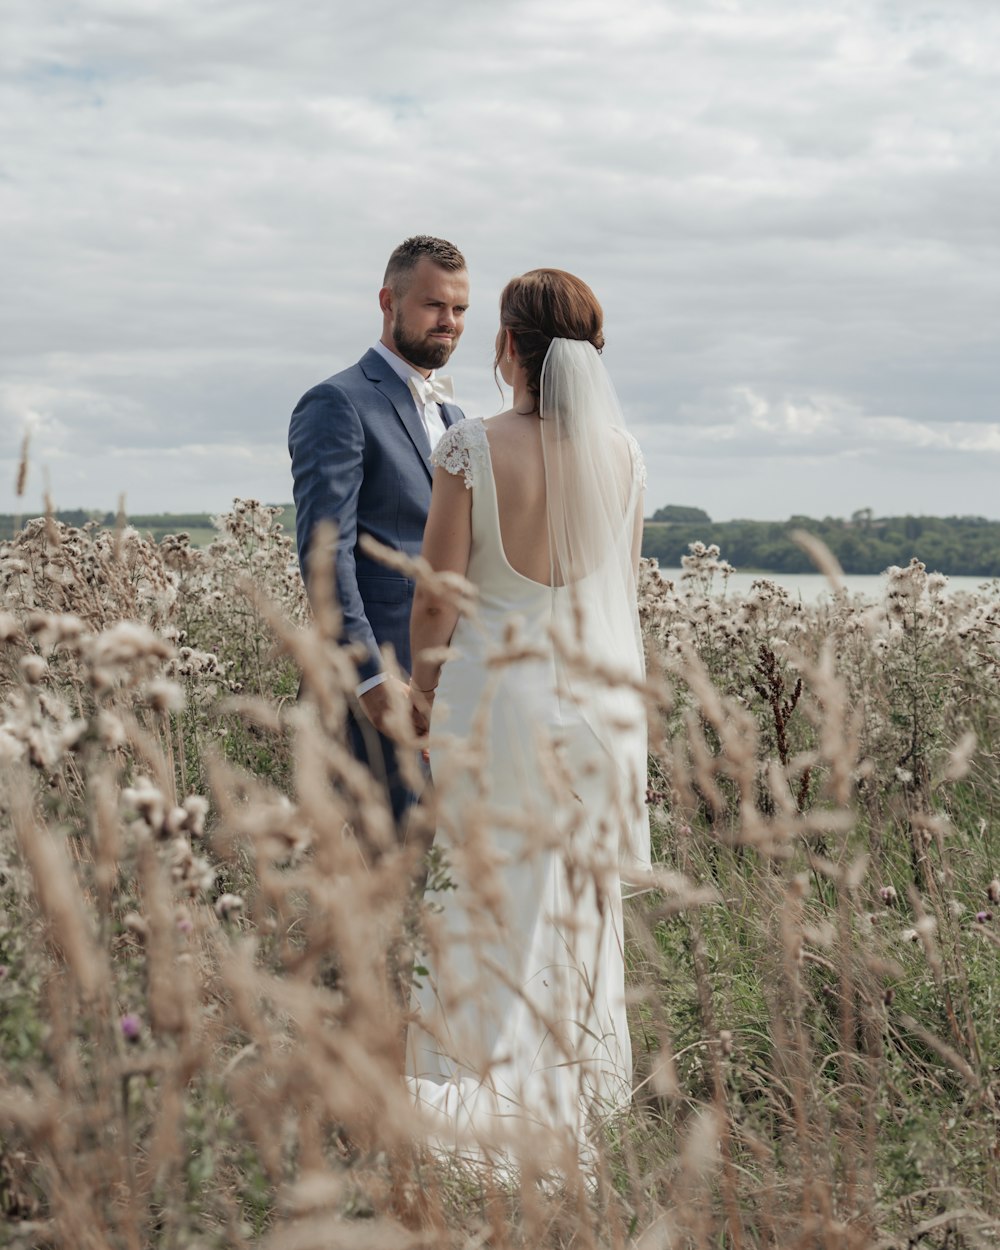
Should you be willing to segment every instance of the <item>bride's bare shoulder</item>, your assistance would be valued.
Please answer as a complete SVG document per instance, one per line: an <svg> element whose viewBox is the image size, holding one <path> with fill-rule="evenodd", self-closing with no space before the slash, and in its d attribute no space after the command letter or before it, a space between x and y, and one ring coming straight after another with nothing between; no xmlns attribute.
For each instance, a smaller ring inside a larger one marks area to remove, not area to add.
<svg viewBox="0 0 1000 1250"><path fill-rule="evenodd" d="M513 409L509 409L484 419L483 424L492 445L495 442L518 442L538 433L538 417L519 413Z"/></svg>
<svg viewBox="0 0 1000 1250"><path fill-rule="evenodd" d="M498 433L501 437L512 427L515 422L521 419L511 408L500 413L482 419L483 427L491 437Z"/></svg>
<svg viewBox="0 0 1000 1250"><path fill-rule="evenodd" d="M530 471L530 466L536 462L540 465L542 460L541 441L538 419L509 410L486 419L484 424L495 473L503 477L508 467L513 471Z"/></svg>

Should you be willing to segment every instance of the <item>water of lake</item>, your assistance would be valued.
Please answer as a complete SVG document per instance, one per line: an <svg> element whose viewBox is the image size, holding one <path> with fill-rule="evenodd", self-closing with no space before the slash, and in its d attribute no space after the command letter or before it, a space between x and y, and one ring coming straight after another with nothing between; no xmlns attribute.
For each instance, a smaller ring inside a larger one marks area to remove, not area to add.
<svg viewBox="0 0 1000 1250"><path fill-rule="evenodd" d="M729 576L727 593L730 597L739 598L747 596L754 581L765 578L785 588L795 597L805 603L816 603L822 596L830 594L830 585L825 576L817 573L788 574L776 573L748 573L739 571ZM860 596L875 602L884 596L886 584L885 575L845 575L842 580L849 594ZM949 579L945 593L974 592L985 586L996 587L997 583L981 577L956 576ZM662 568L662 575L677 583L683 570ZM716 578L717 589L721 592L723 585L722 578Z"/></svg>

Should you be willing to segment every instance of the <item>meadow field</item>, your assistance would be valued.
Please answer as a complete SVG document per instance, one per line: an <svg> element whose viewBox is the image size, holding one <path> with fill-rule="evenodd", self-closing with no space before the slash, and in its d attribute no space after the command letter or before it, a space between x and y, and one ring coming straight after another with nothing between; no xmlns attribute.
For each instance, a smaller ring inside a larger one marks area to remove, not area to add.
<svg viewBox="0 0 1000 1250"><path fill-rule="evenodd" d="M793 1248L981 1247L1000 1239L1000 601L995 590L944 596L944 581L916 562L890 570L882 603L836 594L806 607L764 577L741 601L711 593L728 573L717 548L694 544L675 583L644 562L640 605L648 656L649 786L657 887L627 901L628 975L636 1092L630 1114L594 1120L592 1154L553 1169L527 1158L519 1173L470 1167L426 1147L399 1072L408 978L419 975L420 919L409 902L415 852L396 847L384 804L343 746L342 719L355 674L332 601L310 615L279 510L239 500L204 550L178 535L152 543L135 531L35 520L0 545L0 1245L65 1250L265 1248L271 1250ZM806 537L811 557L836 579L829 553Z"/></svg>

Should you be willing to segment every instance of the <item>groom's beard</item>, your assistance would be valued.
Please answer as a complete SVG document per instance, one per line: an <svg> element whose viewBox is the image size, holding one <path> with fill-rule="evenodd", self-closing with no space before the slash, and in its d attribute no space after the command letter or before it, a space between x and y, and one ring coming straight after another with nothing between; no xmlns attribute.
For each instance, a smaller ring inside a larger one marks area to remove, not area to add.
<svg viewBox="0 0 1000 1250"><path fill-rule="evenodd" d="M411 336L398 313L392 325L392 335L398 354L416 367L431 370L439 368L447 362L455 347L457 337L453 337L448 341L435 341Z"/></svg>

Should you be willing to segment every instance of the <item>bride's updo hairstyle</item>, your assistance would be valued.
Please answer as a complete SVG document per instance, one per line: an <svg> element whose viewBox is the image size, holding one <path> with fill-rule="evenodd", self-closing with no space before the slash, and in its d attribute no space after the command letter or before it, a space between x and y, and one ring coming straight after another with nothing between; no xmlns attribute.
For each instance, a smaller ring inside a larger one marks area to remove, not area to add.
<svg viewBox="0 0 1000 1250"><path fill-rule="evenodd" d="M496 344L495 371L499 366L505 347L505 331L512 331L516 354L526 373L528 389L537 403L539 399L542 366L552 340L558 338L588 341L600 352L604 345L602 308L590 287L578 277L559 269L542 268L530 271L509 281L500 297L500 331Z"/></svg>

